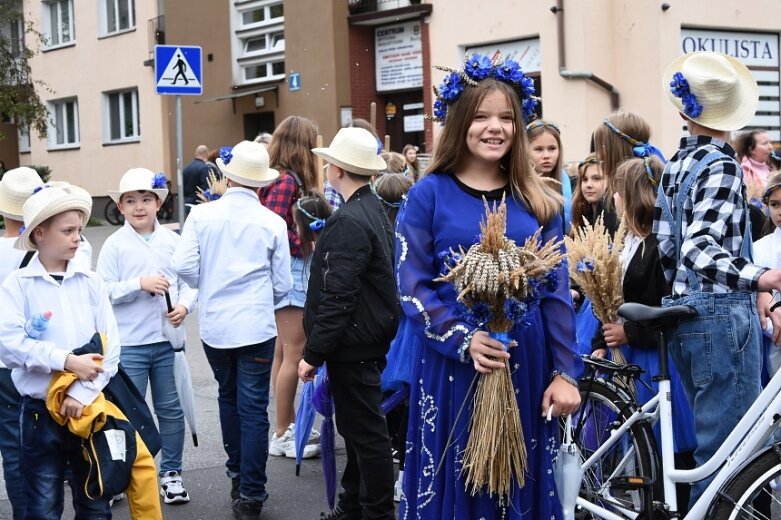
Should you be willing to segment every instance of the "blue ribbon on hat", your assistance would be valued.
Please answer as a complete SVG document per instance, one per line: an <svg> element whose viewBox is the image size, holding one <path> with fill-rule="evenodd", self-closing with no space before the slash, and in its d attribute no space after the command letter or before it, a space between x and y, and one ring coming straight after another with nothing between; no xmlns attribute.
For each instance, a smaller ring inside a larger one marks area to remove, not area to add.
<svg viewBox="0 0 781 520"><path fill-rule="evenodd" d="M670 83L670 90L674 96L681 99L685 115L693 119L697 118L702 114L703 108L698 102L696 97L691 91L688 82L681 72L676 72L673 77Z"/></svg>

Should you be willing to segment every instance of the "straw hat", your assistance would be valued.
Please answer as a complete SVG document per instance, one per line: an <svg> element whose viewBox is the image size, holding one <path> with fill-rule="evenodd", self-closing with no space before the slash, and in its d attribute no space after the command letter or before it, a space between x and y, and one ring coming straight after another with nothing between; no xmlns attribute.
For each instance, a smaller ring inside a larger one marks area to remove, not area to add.
<svg viewBox="0 0 781 520"><path fill-rule="evenodd" d="M350 127L340 129L328 148L316 148L311 151L322 158L327 162L331 163L349 172L361 175L370 176L377 175L379 171L388 168L385 160L380 156L381 146L373 135L368 131L361 128Z"/></svg>
<svg viewBox="0 0 781 520"><path fill-rule="evenodd" d="M24 230L14 244L14 248L28 251L37 249L31 239L31 235L34 229L50 218L61 213L72 210L79 211L82 215L83 224L86 225L91 211L91 204L83 197L84 190L68 185L57 187L46 185L34 194L23 204Z"/></svg>
<svg viewBox="0 0 781 520"><path fill-rule="evenodd" d="M23 206L25 202L33 193L34 189L44 184L35 170L24 166L7 171L0 182L0 215L10 219L21 221L23 218Z"/></svg>
<svg viewBox="0 0 781 520"><path fill-rule="evenodd" d="M753 118L756 112L759 98L757 82L746 66L731 56L713 52L697 52L680 56L669 65L663 75L663 87L672 103L680 112L684 113L682 99L675 96L672 92L670 85L675 73L680 72L689 84L689 91L696 96L696 100L702 107L702 113L698 117L690 119L705 127L721 131L733 131L745 127Z"/></svg>
<svg viewBox="0 0 781 520"><path fill-rule="evenodd" d="M216 159L217 165L226 177L241 185L259 188L268 185L279 177L279 172L269 167L269 156L264 145L249 141L242 141L233 147L228 155L228 163L221 157Z"/></svg>
<svg viewBox="0 0 781 520"><path fill-rule="evenodd" d="M168 195L164 177L158 184L163 186L163 188L155 188L155 181L158 179L155 173L148 169L144 168L131 168L121 178L118 191L109 191L108 193L115 203L119 203L121 196L125 193L136 191L150 191L156 194L162 203Z"/></svg>

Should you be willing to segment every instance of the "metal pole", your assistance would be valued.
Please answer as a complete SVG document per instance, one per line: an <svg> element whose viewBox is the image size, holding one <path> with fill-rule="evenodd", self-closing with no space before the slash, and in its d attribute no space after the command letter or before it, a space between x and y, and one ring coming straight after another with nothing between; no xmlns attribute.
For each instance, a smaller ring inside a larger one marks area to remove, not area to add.
<svg viewBox="0 0 781 520"><path fill-rule="evenodd" d="M177 168L178 209L179 230L180 234L183 229L185 217L184 208L183 175L183 166L182 123L181 95L176 95L175 113L176 122Z"/></svg>

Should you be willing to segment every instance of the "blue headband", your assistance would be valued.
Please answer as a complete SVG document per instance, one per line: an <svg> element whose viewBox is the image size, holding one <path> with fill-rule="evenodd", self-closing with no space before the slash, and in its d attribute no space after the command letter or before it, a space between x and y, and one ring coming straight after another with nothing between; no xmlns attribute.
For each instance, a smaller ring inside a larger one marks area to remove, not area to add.
<svg viewBox="0 0 781 520"><path fill-rule="evenodd" d="M650 166L650 158L652 155L656 156L665 164L667 162L661 151L657 148L649 143L645 143L634 138L621 131L606 118L602 121L611 131L629 143L632 147L633 155L644 160L647 175L649 180L653 186L657 186L657 182L654 178L652 170Z"/></svg>
<svg viewBox="0 0 781 520"><path fill-rule="evenodd" d="M373 195L384 205L390 208L397 208L401 206L401 201L395 202L390 202L383 198L376 190L375 183L370 183L370 189Z"/></svg>
<svg viewBox="0 0 781 520"><path fill-rule="evenodd" d="M301 201L299 198L296 202L297 209L305 216L310 220L309 224L309 228L313 231L319 231L323 229L326 224L326 220L315 216L310 213L304 209L301 205Z"/></svg>

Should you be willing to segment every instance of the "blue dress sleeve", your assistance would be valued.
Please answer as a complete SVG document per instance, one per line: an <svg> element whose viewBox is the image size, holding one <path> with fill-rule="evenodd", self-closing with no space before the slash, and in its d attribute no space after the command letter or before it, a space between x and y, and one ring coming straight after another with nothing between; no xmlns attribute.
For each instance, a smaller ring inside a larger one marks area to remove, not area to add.
<svg viewBox="0 0 781 520"><path fill-rule="evenodd" d="M571 301L567 260L566 257L557 271L559 283L555 291L547 294L540 300L540 308L542 316L543 328L548 346L552 356L554 372L560 372L576 379L581 376L583 369L583 363L576 351L575 316ZM562 216L557 215L543 227L541 238L543 244L552 239L562 241ZM564 246L563 241L561 248L564 253Z"/></svg>
<svg viewBox="0 0 781 520"><path fill-rule="evenodd" d="M424 337L423 343L447 358L468 362L467 348L476 329L464 321L459 315L455 301L443 301L437 289L444 282L433 282L441 273L443 264L439 260L435 251L434 220L436 193L432 182L420 182L411 189L397 219L396 242L396 280L402 308L406 316L422 329Z"/></svg>

